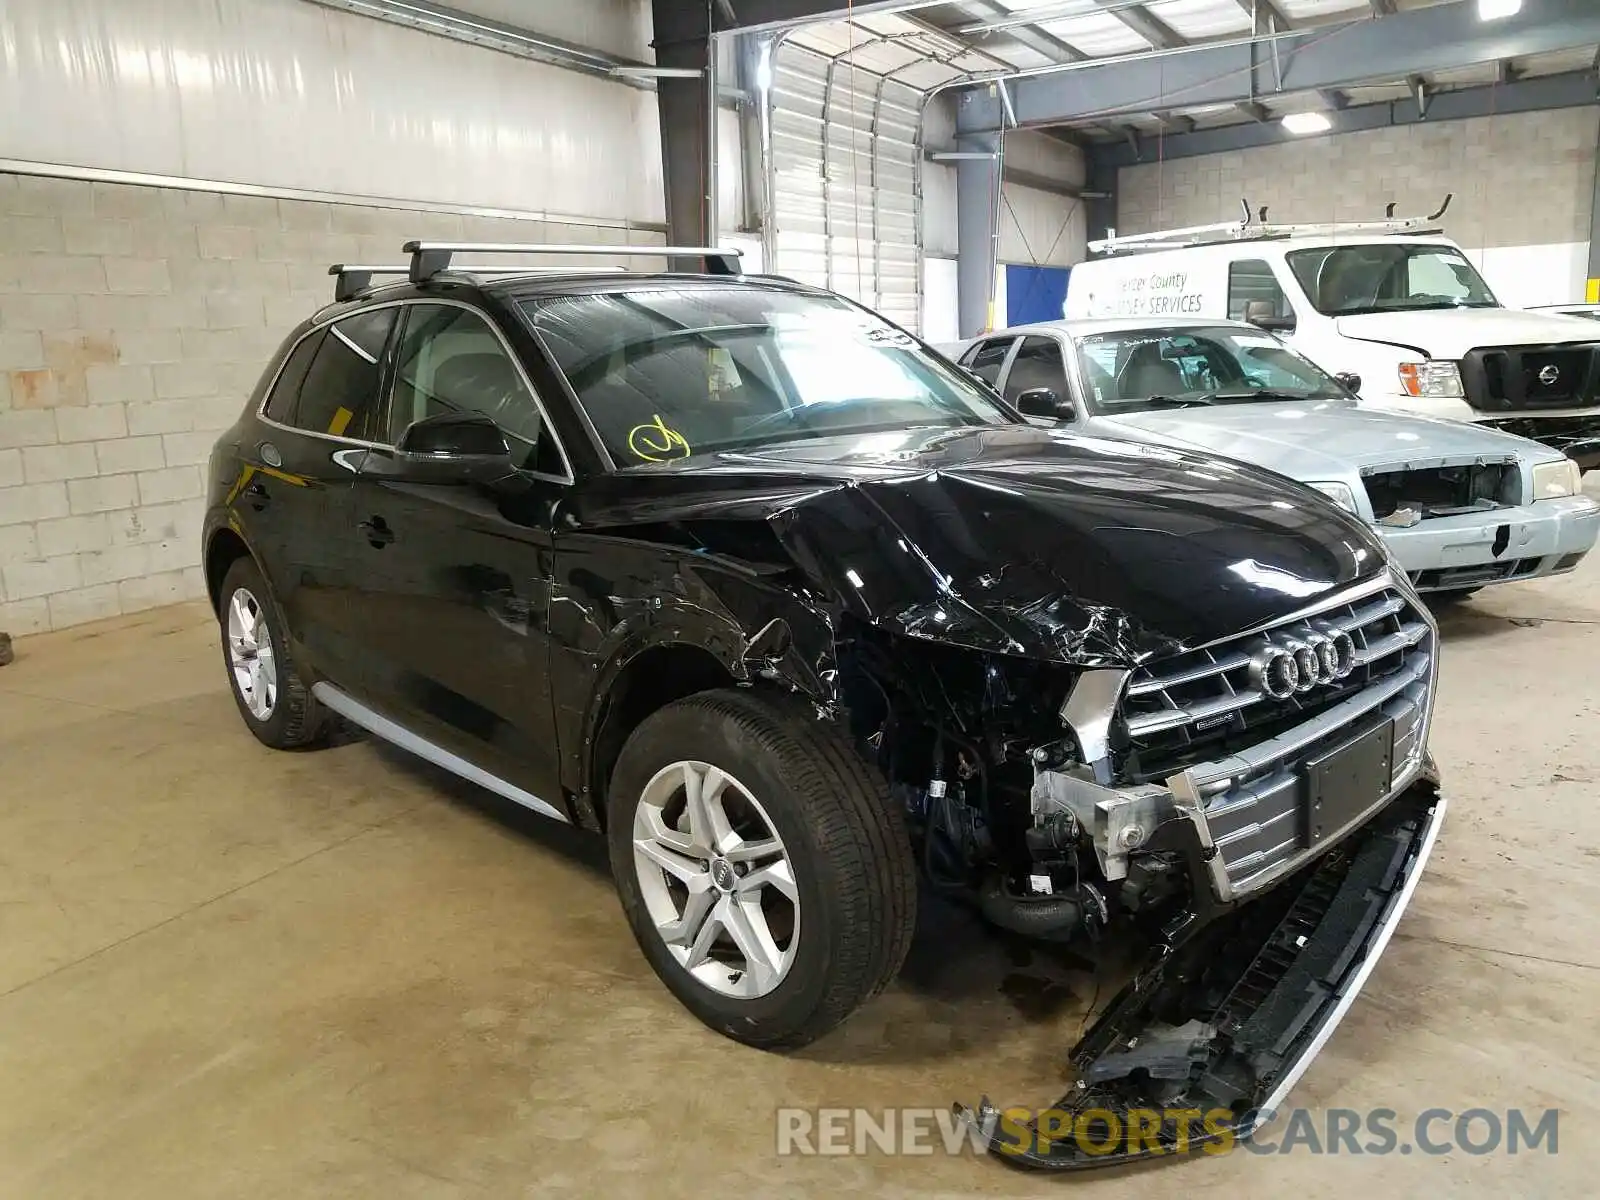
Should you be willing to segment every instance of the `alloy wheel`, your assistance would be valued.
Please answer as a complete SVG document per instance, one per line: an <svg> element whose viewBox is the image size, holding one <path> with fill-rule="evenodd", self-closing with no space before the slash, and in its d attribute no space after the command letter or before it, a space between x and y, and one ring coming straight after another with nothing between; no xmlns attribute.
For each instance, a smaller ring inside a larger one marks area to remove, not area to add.
<svg viewBox="0 0 1600 1200"><path fill-rule="evenodd" d="M770 993L781 983L794 961L800 934L798 891L790 856L771 819L747 787L714 765L697 761L677 761L659 770L646 786L635 809L632 835L634 867L651 921L675 960L696 980L717 993L740 999L753 999Z"/></svg>
<svg viewBox="0 0 1600 1200"><path fill-rule="evenodd" d="M263 722L270 719L277 703L278 685L275 651L262 606L249 589L239 588L230 597L227 609L227 649L236 689L254 718Z"/></svg>

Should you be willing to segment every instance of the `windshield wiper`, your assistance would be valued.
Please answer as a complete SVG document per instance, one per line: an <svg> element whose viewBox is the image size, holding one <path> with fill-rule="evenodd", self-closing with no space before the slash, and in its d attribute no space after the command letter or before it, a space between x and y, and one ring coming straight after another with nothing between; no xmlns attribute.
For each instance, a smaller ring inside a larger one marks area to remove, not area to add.
<svg viewBox="0 0 1600 1200"><path fill-rule="evenodd" d="M1207 406L1213 403L1213 397L1206 395L1183 396L1157 395L1140 398L1130 403L1163 407Z"/></svg>
<svg viewBox="0 0 1600 1200"><path fill-rule="evenodd" d="M1205 394L1204 400L1208 403L1245 403L1258 400L1282 400L1299 401L1338 398L1312 392L1265 388L1236 391L1217 391Z"/></svg>

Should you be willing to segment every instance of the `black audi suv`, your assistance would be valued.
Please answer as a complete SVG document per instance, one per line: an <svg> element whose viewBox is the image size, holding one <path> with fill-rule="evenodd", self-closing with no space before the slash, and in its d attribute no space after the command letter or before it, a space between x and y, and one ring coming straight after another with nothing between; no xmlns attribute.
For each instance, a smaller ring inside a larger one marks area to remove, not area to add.
<svg viewBox="0 0 1600 1200"><path fill-rule="evenodd" d="M1228 1113L1202 1130L1177 1117L1097 1163L1248 1131L1296 1080L1368 975L1415 885L1445 809L1425 746L1438 660L1434 623L1370 531L1308 488L1236 461L1028 426L998 397L915 338L852 301L796 282L741 275L732 256L704 250L704 272L642 273L453 266L453 255L564 249L409 244L406 269L337 268L337 300L291 331L212 457L203 557L229 679L245 725L269 747L308 748L340 717L533 810L605 836L622 908L646 959L687 1009L726 1036L775 1050L813 1041L891 981L912 937L920 891L968 903L996 928L1046 944L1139 945L1144 967L1073 1052L1080 1083L1063 1104L1118 1113L1142 1104ZM1035 1167L1089 1162L1071 1141L1000 1136L992 1109L967 1110L996 1148Z"/></svg>

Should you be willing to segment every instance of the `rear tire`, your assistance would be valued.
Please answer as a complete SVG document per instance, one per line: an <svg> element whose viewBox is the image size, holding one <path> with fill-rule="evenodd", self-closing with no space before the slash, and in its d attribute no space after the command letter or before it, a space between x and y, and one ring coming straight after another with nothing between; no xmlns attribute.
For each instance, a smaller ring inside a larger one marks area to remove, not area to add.
<svg viewBox="0 0 1600 1200"><path fill-rule="evenodd" d="M292 654L278 606L257 565L250 558L240 558L227 572L221 589L219 611L222 656L232 692L242 718L259 741L275 749L302 749L320 743L326 731L326 714L304 682Z"/></svg>
<svg viewBox="0 0 1600 1200"><path fill-rule="evenodd" d="M845 737L803 703L741 690L717 690L682 699L646 717L624 744L608 789L608 839L612 869L626 916L649 963L669 989L705 1024L735 1040L770 1050L802 1047L835 1027L892 980L904 959L915 926L916 874L903 815L891 801L881 777L858 756Z"/></svg>

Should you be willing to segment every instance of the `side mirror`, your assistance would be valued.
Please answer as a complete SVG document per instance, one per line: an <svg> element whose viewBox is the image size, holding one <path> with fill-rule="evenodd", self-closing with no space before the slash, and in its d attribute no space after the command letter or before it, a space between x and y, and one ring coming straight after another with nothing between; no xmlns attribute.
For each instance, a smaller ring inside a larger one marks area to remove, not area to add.
<svg viewBox="0 0 1600 1200"><path fill-rule="evenodd" d="M1046 388L1035 388L1024 391L1018 395L1015 406L1024 416L1055 421L1073 420L1075 414L1071 404L1065 401L1053 390Z"/></svg>
<svg viewBox="0 0 1600 1200"><path fill-rule="evenodd" d="M1359 393L1362 381L1361 375L1351 372L1341 372L1334 375L1335 380L1347 390L1353 393Z"/></svg>
<svg viewBox="0 0 1600 1200"><path fill-rule="evenodd" d="M492 418L480 413L446 413L416 421L405 430L394 452L374 451L368 454L361 472L398 481L427 484L491 483L517 475L505 437Z"/></svg>
<svg viewBox="0 0 1600 1200"><path fill-rule="evenodd" d="M1267 301L1251 301L1246 306L1244 318L1246 322L1264 330L1288 332L1293 331L1296 325L1295 318L1278 316L1274 305Z"/></svg>

